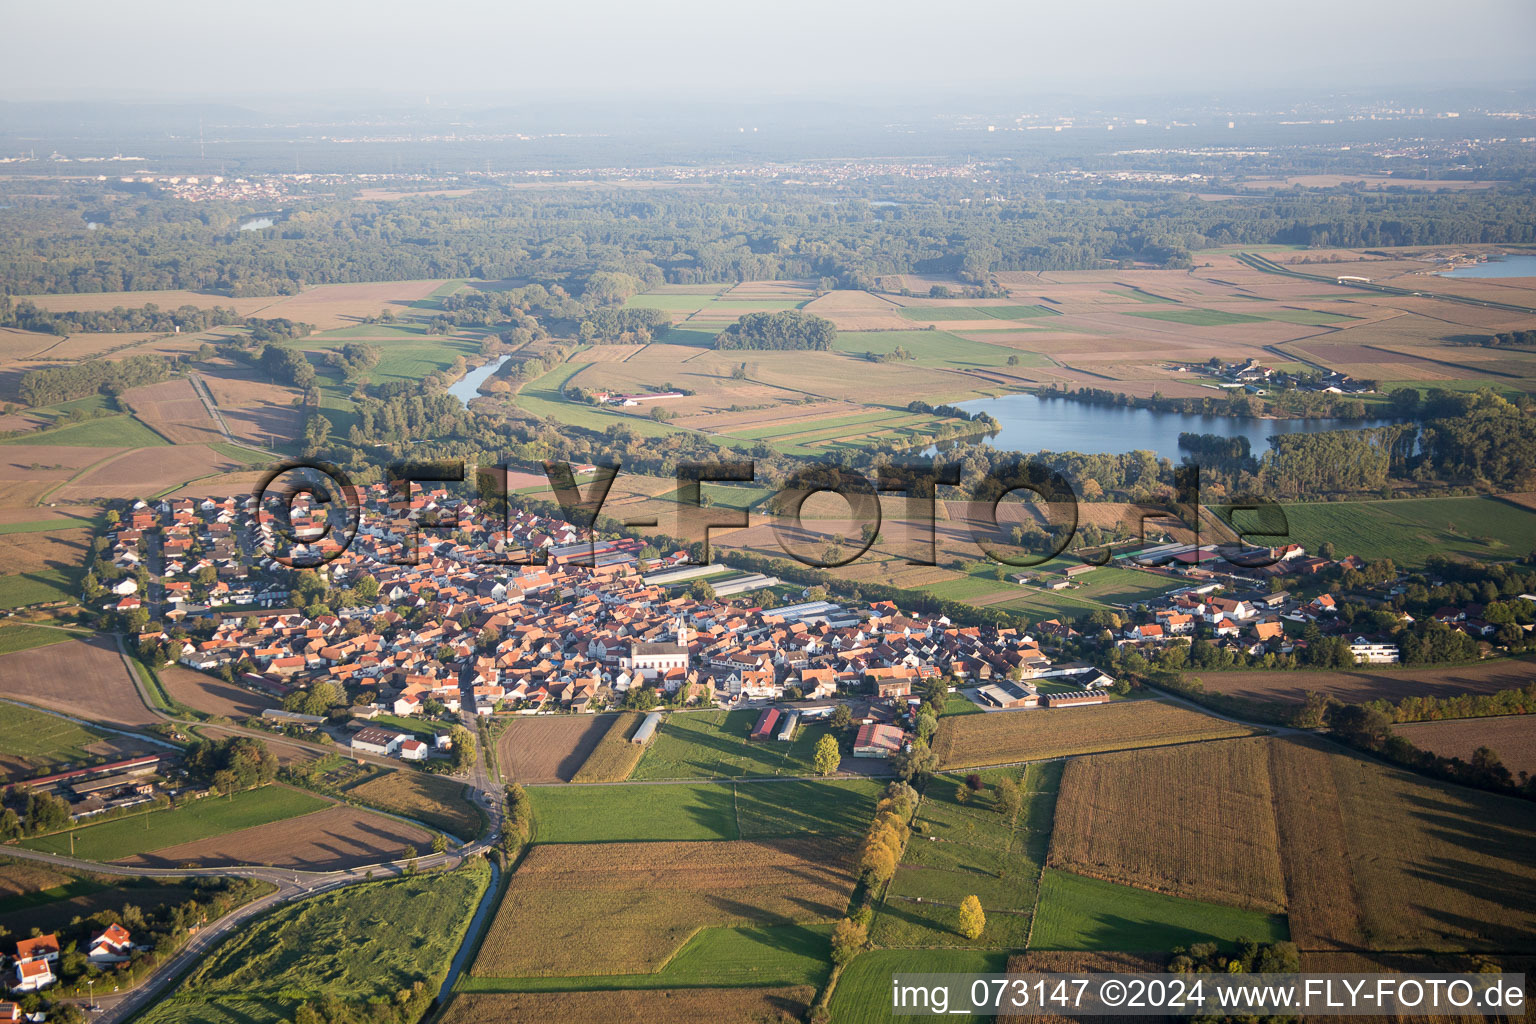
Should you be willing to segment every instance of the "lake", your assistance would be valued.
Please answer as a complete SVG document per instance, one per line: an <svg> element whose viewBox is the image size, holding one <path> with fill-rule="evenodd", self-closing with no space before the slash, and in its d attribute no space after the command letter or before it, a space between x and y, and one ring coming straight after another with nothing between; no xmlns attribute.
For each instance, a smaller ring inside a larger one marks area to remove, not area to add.
<svg viewBox="0 0 1536 1024"><path fill-rule="evenodd" d="M243 231L254 231L272 227L275 222L274 218L270 216L263 216L250 219L240 224L238 230Z"/></svg>
<svg viewBox="0 0 1536 1024"><path fill-rule="evenodd" d="M467 407L470 400L478 396L478 388L507 361L510 356L504 355L491 362L471 370L447 389L448 393L459 399L460 403Z"/></svg>
<svg viewBox="0 0 1536 1024"><path fill-rule="evenodd" d="M1536 255L1508 255L1491 258L1484 262L1458 268L1438 275L1451 278L1495 278L1536 277Z"/></svg>
<svg viewBox="0 0 1536 1024"><path fill-rule="evenodd" d="M1352 429L1391 424L1391 420L1358 420L1320 419L1298 420L1242 419L1097 405L1057 399L1044 399L1028 392L954 403L968 412L987 412L1001 424L998 432L983 442L994 448L1030 453L1040 451L1112 454L1147 449L1178 464L1185 452L1177 446L1180 432L1216 434L1227 437L1246 436L1255 455L1269 450L1268 437L1284 433Z"/></svg>

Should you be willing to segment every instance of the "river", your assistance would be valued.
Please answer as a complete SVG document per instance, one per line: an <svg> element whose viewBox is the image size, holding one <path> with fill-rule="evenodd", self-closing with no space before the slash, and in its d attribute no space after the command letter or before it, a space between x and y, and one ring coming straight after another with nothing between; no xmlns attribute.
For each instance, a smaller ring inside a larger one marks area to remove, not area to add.
<svg viewBox="0 0 1536 1024"><path fill-rule="evenodd" d="M489 363L471 370L447 389L450 394L457 398L467 408L469 401L478 396L478 388L507 361L510 356L504 355Z"/></svg>
<svg viewBox="0 0 1536 1024"><path fill-rule="evenodd" d="M1180 432L1219 434L1226 437L1247 436L1255 456L1268 450L1268 438L1277 434L1359 428L1388 425L1390 420L1307 419L1303 420L1243 419L1090 404L1070 400L1046 399L1027 392L955 403L968 412L987 412L1000 423L999 431L983 441L993 448L1026 452L1046 451L1112 454L1145 449L1178 463L1186 452L1177 446Z"/></svg>

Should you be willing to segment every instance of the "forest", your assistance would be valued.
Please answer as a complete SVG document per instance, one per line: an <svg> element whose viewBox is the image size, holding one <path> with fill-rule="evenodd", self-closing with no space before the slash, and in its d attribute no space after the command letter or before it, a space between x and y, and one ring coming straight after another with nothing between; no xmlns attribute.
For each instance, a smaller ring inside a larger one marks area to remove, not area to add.
<svg viewBox="0 0 1536 1024"><path fill-rule="evenodd" d="M604 297L631 281L690 284L782 279L826 279L844 288L871 288L884 274L953 273L977 285L992 271L1087 269L1113 264L1188 267L1199 248L1224 245L1290 244L1358 247L1536 241L1536 197L1516 190L1445 194L1289 192L1263 204L1216 204L1156 189L1104 191L1070 196L1023 176L1011 186L1019 197L994 202L981 184L973 195L916 196L904 205L875 207L857 197L829 202L825 192L807 188L709 185L623 196L600 190L555 196L493 190L454 199L424 198L386 204L345 200L305 199L269 229L239 232L236 226L249 207L148 196L114 198L107 222L90 231L81 212L107 202L100 185L62 186L63 197L13 196L0 211L0 281L12 295L182 288L232 296L294 294L308 285L386 280L467 278L532 282L576 296L590 290Z"/></svg>
<svg viewBox="0 0 1536 1024"><path fill-rule="evenodd" d="M69 365L34 369L23 374L19 387L19 395L29 406L43 407L105 391L117 393L130 388L156 383L170 377L174 368L173 360L157 355L135 355L120 360L94 359Z"/></svg>
<svg viewBox="0 0 1536 1024"><path fill-rule="evenodd" d="M832 322L824 318L796 310L784 310L776 312L756 312L746 314L717 335L714 346L718 349L797 350L829 351L838 333Z"/></svg>

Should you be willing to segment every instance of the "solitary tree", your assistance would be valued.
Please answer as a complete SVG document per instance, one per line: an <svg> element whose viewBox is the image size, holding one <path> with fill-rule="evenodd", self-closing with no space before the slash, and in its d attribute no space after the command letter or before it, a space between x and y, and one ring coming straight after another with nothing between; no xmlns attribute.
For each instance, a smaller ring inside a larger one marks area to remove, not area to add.
<svg viewBox="0 0 1536 1024"><path fill-rule="evenodd" d="M830 733L821 737L816 746L813 757L813 768L816 773L823 776L828 776L837 771L840 761L840 753L837 741Z"/></svg>
<svg viewBox="0 0 1536 1024"><path fill-rule="evenodd" d="M1010 778L1004 778L995 786L994 806L1001 815L1011 820L1018 814L1022 807L1023 799L1022 791L1016 782Z"/></svg>
<svg viewBox="0 0 1536 1024"><path fill-rule="evenodd" d="M831 957L834 964L844 964L853 958L863 946L867 937L866 924L845 918L834 927L831 939Z"/></svg>
<svg viewBox="0 0 1536 1024"><path fill-rule="evenodd" d="M981 936L985 926L985 917L983 909L977 896L973 894L966 897L960 905L958 917L958 930L965 938L973 940Z"/></svg>

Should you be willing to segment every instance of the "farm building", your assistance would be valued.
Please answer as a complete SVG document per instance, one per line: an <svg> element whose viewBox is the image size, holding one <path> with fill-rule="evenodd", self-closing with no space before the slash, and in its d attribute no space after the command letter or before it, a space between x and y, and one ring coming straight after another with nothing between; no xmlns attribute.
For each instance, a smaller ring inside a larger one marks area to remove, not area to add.
<svg viewBox="0 0 1536 1024"><path fill-rule="evenodd" d="M898 726L869 723L860 727L856 737L853 749L853 756L869 758L885 758L901 751L904 739L904 733Z"/></svg>
<svg viewBox="0 0 1536 1024"><path fill-rule="evenodd" d="M999 708L1037 707L1040 700L1038 693L1032 689L1007 680L1001 681L978 687L978 693L987 703Z"/></svg>
<svg viewBox="0 0 1536 1024"><path fill-rule="evenodd" d="M1043 699L1046 707L1066 707L1108 703L1111 698L1105 692L1085 691L1073 691L1044 695Z"/></svg>
<svg viewBox="0 0 1536 1024"><path fill-rule="evenodd" d="M350 745L353 750L386 757L397 752L406 737L402 734L383 729L370 727L359 730L351 739Z"/></svg>
<svg viewBox="0 0 1536 1024"><path fill-rule="evenodd" d="M713 589L718 597L725 597L732 596L777 585L781 581L776 577L758 573L745 575L714 585Z"/></svg>
<svg viewBox="0 0 1536 1024"><path fill-rule="evenodd" d="M1062 573L1067 579L1074 579L1094 570L1097 566L1090 564L1085 563L1067 566Z"/></svg>
<svg viewBox="0 0 1536 1024"><path fill-rule="evenodd" d="M780 710L773 708L767 708L760 714L750 735L752 740L763 740L772 735L780 719Z"/></svg>
<svg viewBox="0 0 1536 1024"><path fill-rule="evenodd" d="M788 742L792 740L801 715L799 710L791 710L784 714L781 726L777 736L778 741Z"/></svg>
<svg viewBox="0 0 1536 1024"><path fill-rule="evenodd" d="M644 745L654 736L662 717L660 712L650 712L644 719L631 738L632 743Z"/></svg>
<svg viewBox="0 0 1536 1024"><path fill-rule="evenodd" d="M160 759L159 755L147 755L133 758L26 780L28 787L35 790L60 792L92 778L108 776L144 776L152 774L157 770Z"/></svg>

